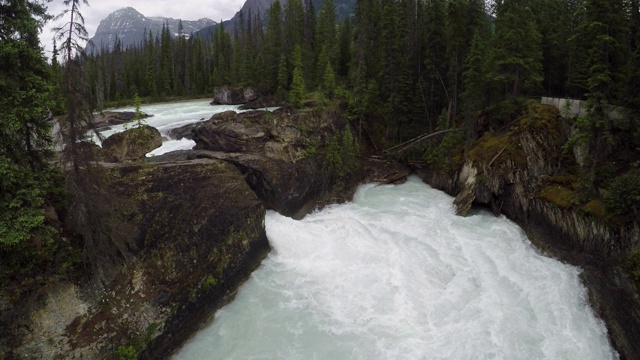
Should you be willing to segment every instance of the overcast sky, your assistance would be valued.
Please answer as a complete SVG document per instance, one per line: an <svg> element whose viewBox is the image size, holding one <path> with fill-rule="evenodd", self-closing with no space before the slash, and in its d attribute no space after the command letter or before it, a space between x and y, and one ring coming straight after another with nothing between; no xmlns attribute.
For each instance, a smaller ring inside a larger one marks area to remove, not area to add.
<svg viewBox="0 0 640 360"><path fill-rule="evenodd" d="M159 16L187 20L197 20L203 18L209 18L217 22L230 19L244 4L245 0L88 0L89 6L82 5L80 11L85 20L85 25L90 38L94 36L99 23L111 13L125 7L132 7L145 16ZM51 22L46 26L41 35L41 41L45 49L45 55L49 58L51 54L53 34L50 29L69 20L65 18L55 23ZM48 13L54 15L59 14L66 8L63 4L63 0L53 0L48 5Z"/></svg>

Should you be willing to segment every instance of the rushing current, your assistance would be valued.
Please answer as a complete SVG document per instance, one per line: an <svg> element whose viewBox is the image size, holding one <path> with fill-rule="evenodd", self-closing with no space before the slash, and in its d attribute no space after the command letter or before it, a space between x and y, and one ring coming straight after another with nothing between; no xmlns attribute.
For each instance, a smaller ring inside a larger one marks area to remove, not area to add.
<svg viewBox="0 0 640 360"><path fill-rule="evenodd" d="M163 145L147 154L148 157L159 155L176 150L185 150L192 149L195 144L194 140L184 139L172 139L168 134L170 130L176 128L193 123L207 120L214 114L232 110L238 112L243 112L243 110L239 110L239 105L222 105L210 106L210 99L185 101L168 103L142 104L141 111L154 116L141 120L148 125L154 127L160 131L164 138ZM105 138L115 133L125 130L125 127L131 128L135 124L129 123L130 124L112 126L109 130L102 131L101 133ZM114 109L110 109L110 111L135 111L133 106ZM100 145L100 141L94 137L94 141ZM272 110L276 108L267 108L267 110Z"/></svg>
<svg viewBox="0 0 640 360"><path fill-rule="evenodd" d="M175 355L174 359L439 359L553 359L618 359L608 341L606 328L589 307L586 291L579 281L580 269L543 256L534 249L521 229L506 218L479 211L465 217L454 216L451 197L424 184L416 177L411 177L402 185L367 184L360 187L351 203L331 206L297 221L269 211L266 218L267 235L273 250L260 267L240 289L234 301L218 311L213 321L196 335Z"/></svg>

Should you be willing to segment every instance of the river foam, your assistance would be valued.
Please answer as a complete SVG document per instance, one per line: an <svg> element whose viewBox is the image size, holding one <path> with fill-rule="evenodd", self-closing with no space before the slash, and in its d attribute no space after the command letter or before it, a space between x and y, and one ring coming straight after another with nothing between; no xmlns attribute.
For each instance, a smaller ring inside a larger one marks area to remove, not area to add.
<svg viewBox="0 0 640 360"><path fill-rule="evenodd" d="M266 217L267 235L274 250L239 291L235 300L218 312L213 322L197 334L175 355L175 359L553 359L614 359L618 357L609 344L603 323L595 317L588 304L586 291L579 281L579 269L540 255L532 246L521 229L509 220L479 210L464 218L454 215L451 197L428 186L412 176L405 184L395 186L370 184L361 186L351 203L331 206L297 221L270 211Z"/></svg>

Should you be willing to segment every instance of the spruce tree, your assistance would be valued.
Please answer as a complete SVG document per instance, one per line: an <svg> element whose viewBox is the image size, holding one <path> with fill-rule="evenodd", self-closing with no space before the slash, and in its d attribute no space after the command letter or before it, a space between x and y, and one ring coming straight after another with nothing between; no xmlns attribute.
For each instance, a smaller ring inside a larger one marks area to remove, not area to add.
<svg viewBox="0 0 640 360"><path fill-rule="evenodd" d="M160 81L161 85L160 90L162 96L165 97L172 94L172 83L171 83L173 71L173 62L171 54L171 39L168 25L163 24L160 40Z"/></svg>
<svg viewBox="0 0 640 360"><path fill-rule="evenodd" d="M0 96L0 167L0 247L0 254L13 247L23 244L36 234L43 235L50 240L50 229L44 223L44 205L51 189L52 179L52 172L46 159L47 149L51 144L51 124L45 120L46 109L52 105L51 98L50 73L45 59L41 54L38 33L42 22L46 17L44 7L37 1L11 0L0 3L0 11L3 15L0 24Z"/></svg>
<svg viewBox="0 0 640 360"><path fill-rule="evenodd" d="M282 35L282 20L281 22L282 9L280 1L276 0L270 7L269 12L267 30L267 41L264 48L265 56L264 70L266 73L267 79L266 88L273 92L277 92L278 80L278 70L279 60L283 50Z"/></svg>
<svg viewBox="0 0 640 360"><path fill-rule="evenodd" d="M324 96L329 99L333 99L336 90L336 86L335 75L330 63L327 63L326 66L323 77L323 82L322 91Z"/></svg>
<svg viewBox="0 0 640 360"><path fill-rule="evenodd" d="M482 38L479 31L475 31L469 52L466 58L463 76L464 91L461 96L463 102L464 116L465 120L463 126L467 138L474 140L476 135L474 129L478 111L483 109L489 105L491 93L490 84L494 76L491 66L493 59L489 50L489 45L486 39Z"/></svg>
<svg viewBox="0 0 640 360"><path fill-rule="evenodd" d="M587 171L587 189L591 192L596 192L596 171L599 165L606 159L611 149L611 138L612 123L607 114L607 106L612 103L619 89L618 85L623 61L622 45L624 41L624 8L621 0L610 1L600 0L589 0L584 2L583 15L583 21L577 30L577 34L588 40L584 61L586 65L582 68L588 71L586 75L587 98L586 106L587 114L577 122L577 131L571 139L570 144L582 144L587 146L590 155L583 165Z"/></svg>
<svg viewBox="0 0 640 360"><path fill-rule="evenodd" d="M289 93L289 103L293 106L297 108L301 107L304 98L306 93L305 83L302 71L303 66L302 59L302 51L300 46L296 46L294 53L294 67L292 80L291 89Z"/></svg>
<svg viewBox="0 0 640 360"><path fill-rule="evenodd" d="M63 76L63 91L66 97L66 113L61 122L61 131L64 136L65 147L61 164L64 168L67 199L67 215L70 225L74 232L80 236L83 243L82 257L87 267L92 269L99 279L111 279L122 260L129 255L128 249L134 244L125 244L129 230L118 211L122 206L108 191L103 167L98 165L96 153L91 146L87 146L87 128L96 135L101 136L95 129L93 115L96 109L96 103L88 89L85 67L87 59L81 43L87 40L87 35L80 9L81 4L88 5L87 0L67 0L68 9L62 12L58 17L68 16L68 28L56 28L58 38L64 40L62 48L66 61Z"/></svg>
<svg viewBox="0 0 640 360"><path fill-rule="evenodd" d="M287 63L284 54L280 56L278 75L278 85L276 95L282 99L286 99L288 89L289 85L289 74L287 70Z"/></svg>
<svg viewBox="0 0 640 360"><path fill-rule="evenodd" d="M542 65L541 36L536 24L529 0L512 1L500 0L496 2L496 27L495 58L499 73L498 80L504 84L506 94L516 97L525 92L531 93L539 90L543 78Z"/></svg>
<svg viewBox="0 0 640 360"><path fill-rule="evenodd" d="M349 17L346 17L343 22L340 28L339 49L338 53L337 70L338 75L343 78L347 78L352 57L352 35L351 22Z"/></svg>
<svg viewBox="0 0 640 360"><path fill-rule="evenodd" d="M146 75L147 87L149 91L148 95L155 99L158 95L157 82L156 75L157 71L156 64L156 52L152 32L150 31L149 33L146 50L147 54L146 59Z"/></svg>

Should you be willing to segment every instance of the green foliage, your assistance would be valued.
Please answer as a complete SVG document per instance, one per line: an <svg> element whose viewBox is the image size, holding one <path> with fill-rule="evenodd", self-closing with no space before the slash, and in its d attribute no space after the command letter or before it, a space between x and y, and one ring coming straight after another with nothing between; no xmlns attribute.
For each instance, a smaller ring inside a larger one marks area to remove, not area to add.
<svg viewBox="0 0 640 360"><path fill-rule="evenodd" d="M625 264L625 268L633 280L640 283L640 248L634 248L628 255Z"/></svg>
<svg viewBox="0 0 640 360"><path fill-rule="evenodd" d="M632 219L636 219L640 218L640 170L634 169L623 175L617 177L612 181L604 198L605 208L608 214L616 216L624 216Z"/></svg>
<svg viewBox="0 0 640 360"><path fill-rule="evenodd" d="M465 141L462 132L458 131L454 131L446 134L438 145L433 148L428 148L423 157L423 159L436 170L443 171L447 173L453 173L458 170L463 161L463 149Z"/></svg>
<svg viewBox="0 0 640 360"><path fill-rule="evenodd" d="M52 189L52 171L46 158L50 155L51 137L51 124L44 120L46 108L52 105L52 88L49 82L51 75L40 49L38 39L38 32L45 14L45 10L42 5L24 1L13 1L3 2L2 9L3 13L0 25L0 94L1 119L0 124L0 210L0 249L17 245L26 241L36 234L45 236L49 240L51 232L44 223L43 207Z"/></svg>
<svg viewBox="0 0 640 360"><path fill-rule="evenodd" d="M360 163L359 160L359 146L353 137L349 128L347 128L337 134L328 142L323 160L323 168L327 171L331 171L339 176L343 176L358 169Z"/></svg>
<svg viewBox="0 0 640 360"><path fill-rule="evenodd" d="M592 200L580 208L580 210L586 214L594 216L598 218L603 219L604 217L604 208L603 203L599 200Z"/></svg>
<svg viewBox="0 0 640 360"><path fill-rule="evenodd" d="M210 290L217 284L217 280L212 276L210 275L206 277L202 284L202 288L205 292Z"/></svg>
<svg viewBox="0 0 640 360"><path fill-rule="evenodd" d="M136 360L137 358L137 352L134 346L130 345L128 346L119 346L117 349L116 354L119 360Z"/></svg>
<svg viewBox="0 0 640 360"><path fill-rule="evenodd" d="M543 78L541 42L541 35L536 25L534 14L529 6L530 1L499 1L496 5L497 18L496 23L495 57L498 68L498 75L496 79L504 84L509 94L514 97L520 96L523 91L539 91Z"/></svg>
<svg viewBox="0 0 640 360"><path fill-rule="evenodd" d="M287 92L289 85L289 77L287 69L285 56L281 55L279 64L278 77L278 86L277 95L281 98L286 100Z"/></svg>
<svg viewBox="0 0 640 360"><path fill-rule="evenodd" d="M327 63L324 73L323 80L323 84L322 88L324 96L325 96L329 99L333 99L336 89L335 76L331 64Z"/></svg>
<svg viewBox="0 0 640 360"><path fill-rule="evenodd" d="M314 146L310 146L310 147L306 149L305 153L307 157L313 156L317 151L317 148Z"/></svg>
<svg viewBox="0 0 640 360"><path fill-rule="evenodd" d="M136 127L140 129L143 125L142 118L143 118L143 114L141 110L141 105L142 101L140 97L139 97L137 93L135 93L133 100L133 102L135 110L134 109L135 114L133 119L136 123Z"/></svg>
<svg viewBox="0 0 640 360"><path fill-rule="evenodd" d="M290 92L289 93L289 101L293 107L297 108L301 107L306 92L303 74L302 73L302 59L301 50L300 46L296 46L295 50L294 61L294 65L293 78Z"/></svg>
<svg viewBox="0 0 640 360"><path fill-rule="evenodd" d="M549 186L542 189L539 196L543 199L562 208L571 208L575 201L575 196L573 191L567 188L557 185Z"/></svg>

